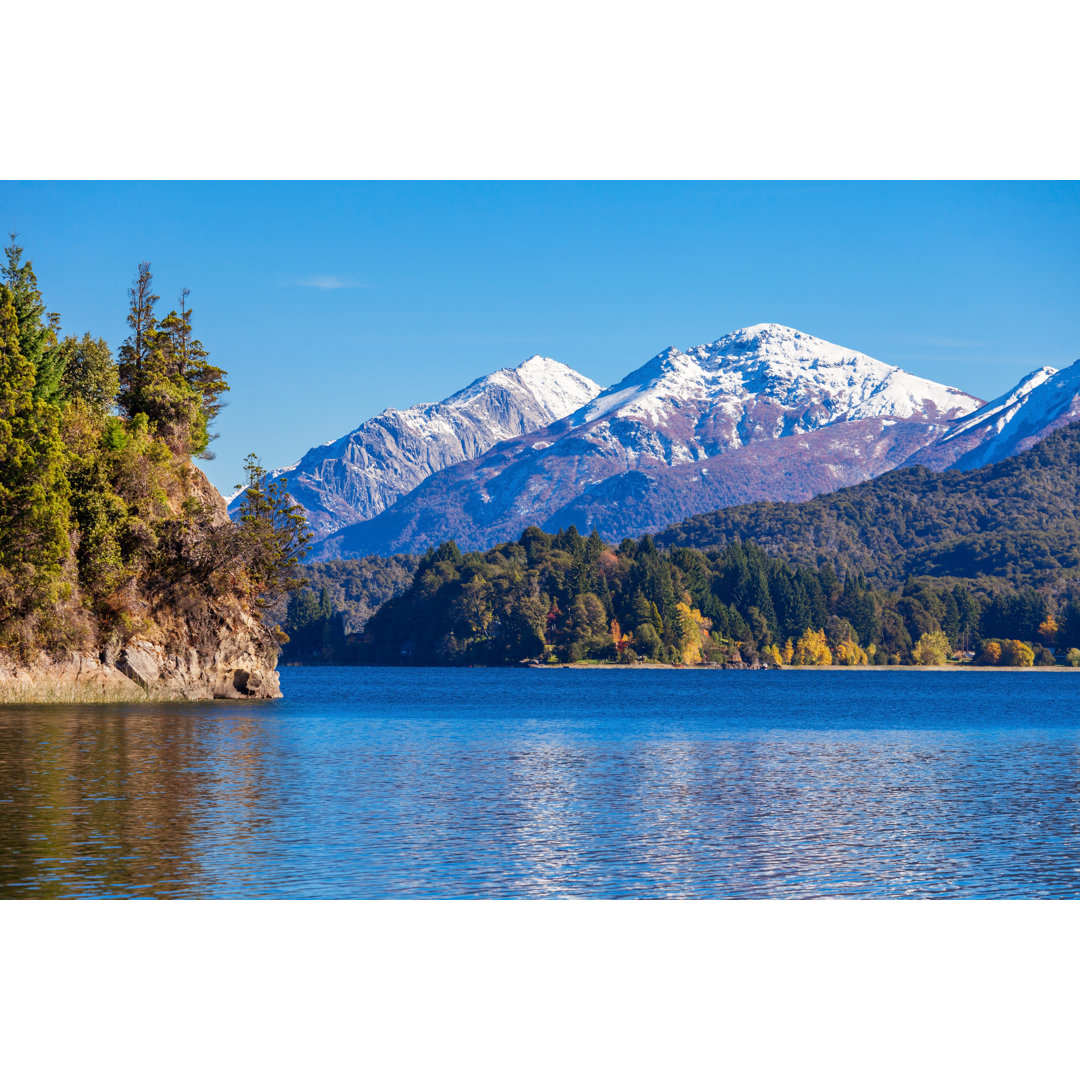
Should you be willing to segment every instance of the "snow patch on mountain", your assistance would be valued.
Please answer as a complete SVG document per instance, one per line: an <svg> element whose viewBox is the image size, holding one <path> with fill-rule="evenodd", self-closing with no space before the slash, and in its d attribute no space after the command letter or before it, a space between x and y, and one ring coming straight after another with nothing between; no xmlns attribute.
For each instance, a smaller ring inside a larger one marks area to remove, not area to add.
<svg viewBox="0 0 1080 1080"><path fill-rule="evenodd" d="M1053 431L1080 418L1080 359L1062 371L1046 367L1037 369L1006 394L988 404L959 423L941 440L943 444L954 438L976 443L950 466L959 469L971 469L994 463L1023 451Z"/></svg>
<svg viewBox="0 0 1080 1080"><path fill-rule="evenodd" d="M788 434L804 432L838 420L855 420L886 416L895 418L956 417L970 412L982 402L958 389L931 382L863 354L772 322L744 328L710 343L684 351L669 347L572 416L576 426L617 418L636 420L657 427L664 426L690 405L709 403L735 421L752 401L767 400L786 410L796 408L803 412L790 426ZM783 419L776 420L774 435L783 432ZM742 445L745 439L737 433L733 445Z"/></svg>
<svg viewBox="0 0 1080 1080"><path fill-rule="evenodd" d="M947 442L970 431L979 425L989 421L995 433L1000 433L1006 425L1014 418L1028 396L1039 386L1058 373L1058 369L1047 366L1043 366L1028 374L1011 390L971 413L955 424L941 442Z"/></svg>

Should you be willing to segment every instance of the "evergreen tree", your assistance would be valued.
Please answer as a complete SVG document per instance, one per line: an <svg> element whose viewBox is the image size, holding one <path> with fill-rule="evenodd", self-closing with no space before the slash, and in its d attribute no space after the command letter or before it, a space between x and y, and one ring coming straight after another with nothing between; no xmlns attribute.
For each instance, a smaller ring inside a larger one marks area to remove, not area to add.
<svg viewBox="0 0 1080 1080"><path fill-rule="evenodd" d="M255 454L250 454L245 462L248 483L243 489L240 517L240 536L248 575L258 604L266 606L285 594L306 585L308 580L296 570L313 534L308 530L303 510L287 495L285 481L269 481ZM460 559L460 553L451 541L451 545Z"/></svg>
<svg viewBox="0 0 1080 1080"><path fill-rule="evenodd" d="M126 320L131 332L120 348L118 369L120 388L118 402L130 418L140 412L146 413L145 400L146 388L153 375L153 345L156 337L157 325L154 307L159 298L152 290L152 276L149 262L139 263L136 279L129 291L129 311Z"/></svg>
<svg viewBox="0 0 1080 1080"><path fill-rule="evenodd" d="M208 428L223 406L221 395L229 389L224 370L209 363L207 349L193 336L187 289L180 291L180 312L173 310L159 322L153 310L159 298L154 292L150 264L143 262L139 267L136 279L129 291L129 312L127 320L131 332L119 351L120 405L129 417L144 413L157 433L178 453L209 457L208 445L212 438Z"/></svg>
<svg viewBox="0 0 1080 1080"><path fill-rule="evenodd" d="M60 385L60 395L64 400L81 402L94 418L102 421L115 405L119 384L117 368L107 344L102 338L94 339L87 332L81 340L69 337L64 340L62 347L65 352L65 363Z"/></svg>
<svg viewBox="0 0 1080 1080"><path fill-rule="evenodd" d="M1080 601L1072 598L1066 605L1062 613L1058 638L1061 645L1067 649L1080 646Z"/></svg>
<svg viewBox="0 0 1080 1080"><path fill-rule="evenodd" d="M59 409L35 395L35 370L19 349L20 328L11 289L0 285L0 620L55 602L65 560L69 553L69 504L63 445L59 436Z"/></svg>
<svg viewBox="0 0 1080 1080"><path fill-rule="evenodd" d="M29 363L34 374L33 396L53 403L58 399L66 356L59 343L59 317L54 314L48 316L31 262L22 262L23 249L17 244L14 232L10 237L12 243L4 249L7 261L2 274L3 281L9 291L16 319L19 353Z"/></svg>
<svg viewBox="0 0 1080 1080"><path fill-rule="evenodd" d="M186 304L190 291L185 287L180 294L180 311L172 311L162 320L158 331L164 355L164 366L167 377L176 384L181 393L186 390L193 394L199 406L190 423L189 441L190 452L202 458L213 458L207 444L217 437L208 430L224 406L220 396L229 390L223 369L209 363L207 349L193 336L191 323L192 311Z"/></svg>

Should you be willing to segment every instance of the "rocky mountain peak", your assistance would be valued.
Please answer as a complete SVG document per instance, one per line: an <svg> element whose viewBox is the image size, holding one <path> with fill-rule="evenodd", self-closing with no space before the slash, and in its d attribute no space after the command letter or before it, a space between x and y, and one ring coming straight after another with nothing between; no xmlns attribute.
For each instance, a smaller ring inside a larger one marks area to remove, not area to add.
<svg viewBox="0 0 1080 1080"><path fill-rule="evenodd" d="M580 407L602 390L598 384L554 359L534 355L514 367L503 368L477 379L439 403L420 403L407 409L387 409L363 423L343 437L308 451L297 464L271 472L272 478L285 480L289 494L303 507L316 538L381 513L434 472L483 453L498 442L541 428Z"/></svg>

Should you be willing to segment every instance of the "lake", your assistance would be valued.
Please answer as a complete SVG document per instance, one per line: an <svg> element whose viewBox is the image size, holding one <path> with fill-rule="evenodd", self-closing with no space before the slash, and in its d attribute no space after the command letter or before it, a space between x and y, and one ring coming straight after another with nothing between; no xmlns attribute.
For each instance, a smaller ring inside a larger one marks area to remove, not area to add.
<svg viewBox="0 0 1080 1080"><path fill-rule="evenodd" d="M373 898L517 898L1076 897L1080 891L1080 679L1067 672L1015 672L391 669L284 668L281 702L0 707L0 897Z"/></svg>

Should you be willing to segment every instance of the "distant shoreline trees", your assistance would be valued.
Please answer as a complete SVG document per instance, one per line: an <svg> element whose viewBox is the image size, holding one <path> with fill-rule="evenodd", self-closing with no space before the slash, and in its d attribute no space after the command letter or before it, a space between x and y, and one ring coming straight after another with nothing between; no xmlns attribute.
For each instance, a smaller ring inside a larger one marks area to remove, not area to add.
<svg viewBox="0 0 1080 1080"><path fill-rule="evenodd" d="M490 551L463 553L450 541L422 556L409 586L379 607L361 634L345 638L335 650L329 639L300 659L358 663L456 665L596 661L614 663L656 662L675 665L774 666L936 665L969 660L1000 666L1044 665L1071 661L1067 649L1080 649L1080 605L1071 600L1056 611L1048 598L1030 588L980 596L966 583L912 578L896 591L872 587L860 572L839 578L832 566L794 566L750 543L735 542L705 552L682 547L660 552L650 536L607 546L596 533L584 538L572 527L552 535L531 526L517 542L498 545ZM330 625L337 614L324 593L290 609L289 618L297 623Z"/></svg>

